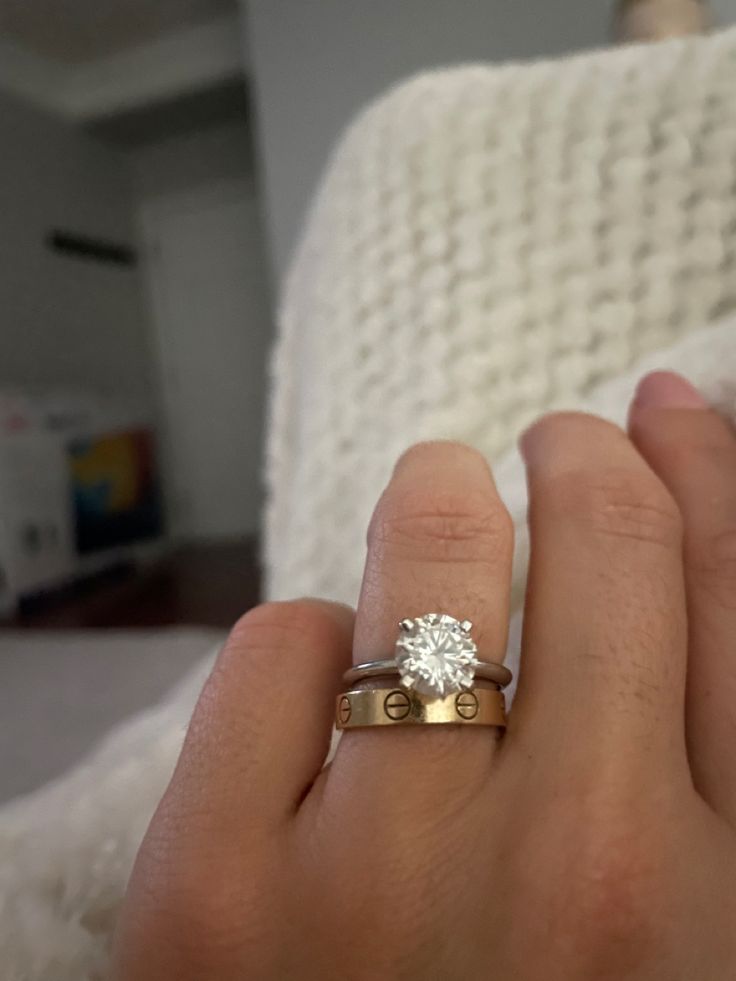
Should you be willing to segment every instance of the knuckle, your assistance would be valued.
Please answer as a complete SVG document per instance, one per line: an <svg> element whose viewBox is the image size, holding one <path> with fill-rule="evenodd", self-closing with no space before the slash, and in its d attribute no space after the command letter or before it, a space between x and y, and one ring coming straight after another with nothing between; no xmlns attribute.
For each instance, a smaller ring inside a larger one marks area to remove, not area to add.
<svg viewBox="0 0 736 981"><path fill-rule="evenodd" d="M178 884L168 895L160 897L161 907L174 932L196 950L209 952L227 945L234 932L230 922L232 915L223 897L223 887L204 869L196 871L196 879L188 877L189 885Z"/></svg>
<svg viewBox="0 0 736 981"><path fill-rule="evenodd" d="M234 684L245 683L246 674L250 685L260 682L272 685L274 669L281 674L294 670L303 671L306 664L329 666L335 648L342 648L348 643L346 631L348 625L330 612L329 604L304 599L291 601L266 602L250 610L236 622L218 656L209 679L197 703L205 713L205 706L216 705L218 694Z"/></svg>
<svg viewBox="0 0 736 981"><path fill-rule="evenodd" d="M181 960L192 966L202 966L202 976L226 976L241 959L244 949L256 949L268 934L268 917L276 914L269 893L263 889L264 880L258 870L247 876L238 875L231 855L208 848L180 854L177 863L151 861L150 836L145 854L147 859L146 876L138 874L136 882L136 923L139 942L145 946L155 943L157 949L165 949L173 961Z"/></svg>
<svg viewBox="0 0 736 981"><path fill-rule="evenodd" d="M597 907L626 909L630 901L636 898L639 891L635 886L646 878L652 863L651 842L644 850L641 843L644 836L641 828L615 807L586 807L585 823L589 830L576 840L575 853L581 860L572 879L572 891L583 910Z"/></svg>
<svg viewBox="0 0 736 981"><path fill-rule="evenodd" d="M331 894L340 897L328 909L335 926L335 937L348 938L351 948L370 947L374 937L381 936L382 943L363 974L354 960L349 977L358 981L372 981L377 978L393 979L455 977L456 973L442 970L443 942L433 929L432 900L426 885L432 880L431 862L415 855L406 846L406 838L400 847L387 835L385 851L381 846L382 861L377 864L373 855L352 861L350 868L342 868L335 862L331 867ZM365 888L355 893L356 871ZM321 868L319 880L324 881L324 872Z"/></svg>
<svg viewBox="0 0 736 981"><path fill-rule="evenodd" d="M389 492L379 502L369 528L368 541L372 549L389 548L393 553L431 561L462 561L485 560L509 554L513 546L513 523L506 509L495 495L481 490L455 491L440 491L418 487Z"/></svg>
<svg viewBox="0 0 736 981"><path fill-rule="evenodd" d="M552 507L579 521L585 522L592 532L604 538L620 539L679 549L682 539L682 519L676 503L664 486L653 475L620 468L612 468L594 474L569 472L553 479L548 496Z"/></svg>
<svg viewBox="0 0 736 981"><path fill-rule="evenodd" d="M624 968L633 968L626 958L648 956L661 933L663 912L654 899L673 885L668 879L672 865L671 849L667 836L647 821L631 817L628 809L596 795L578 800L574 808L575 820L559 814L549 825L547 839L532 846L534 855L533 876L526 875L520 902L533 905L545 902L558 933L589 961L592 977L602 964L616 965L624 976ZM540 880L546 884L540 890ZM547 870L541 877L539 870Z"/></svg>
<svg viewBox="0 0 736 981"><path fill-rule="evenodd" d="M688 562L693 580L698 588L702 588L719 606L726 610L731 611L736 609L736 522L696 541L691 542L688 549Z"/></svg>
<svg viewBox="0 0 736 981"><path fill-rule="evenodd" d="M240 651L247 650L250 656L269 655L289 649L296 639L304 640L323 636L325 631L325 617L317 605L304 600L281 602L269 602L260 605L245 613L232 628L226 648Z"/></svg>
<svg viewBox="0 0 736 981"><path fill-rule="evenodd" d="M630 833L593 842L588 854L578 854L580 868L571 878L564 915L573 931L581 938L588 938L598 953L608 957L612 952L636 949L645 950L653 932L651 905L656 877L652 872L652 853L644 855Z"/></svg>
<svg viewBox="0 0 736 981"><path fill-rule="evenodd" d="M195 886L185 889L180 888L169 898L168 919L173 935L179 937L189 958L198 957L204 965L218 976L238 963L245 949L254 949L268 932L261 913L265 904L259 902L256 897L245 894L241 886L234 886L231 874L226 880L202 869Z"/></svg>

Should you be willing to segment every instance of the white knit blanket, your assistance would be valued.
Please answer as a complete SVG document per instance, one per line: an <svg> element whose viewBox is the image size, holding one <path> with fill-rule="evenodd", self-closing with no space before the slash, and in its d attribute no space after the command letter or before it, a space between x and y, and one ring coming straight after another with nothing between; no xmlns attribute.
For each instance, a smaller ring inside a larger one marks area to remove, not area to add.
<svg viewBox="0 0 736 981"><path fill-rule="evenodd" d="M353 602L357 596L367 518L395 457L416 438L456 436L477 445L494 462L500 488L518 525L517 584L525 571L524 480L513 442L521 427L550 406L587 408L621 423L638 376L651 367L679 369L736 418L736 320L716 318L736 307L736 200L733 162L736 157L736 32L712 38L589 55L560 62L498 68L474 67L421 76L387 97L359 120L342 143L317 201L286 295L276 356L269 456L268 570L271 596L316 593ZM57 783L0 810L0 961L3 981L96 981L104 977L113 922L140 837L173 767L192 705L212 656L164 704L119 728L87 762ZM511 662L518 651L519 615L512 628Z"/></svg>
<svg viewBox="0 0 736 981"><path fill-rule="evenodd" d="M447 436L470 442L495 462L527 424L548 409L576 406L597 382L626 371L640 358L736 308L736 29L716 36L581 55L564 61L494 67L479 65L424 74L389 93L356 121L335 153L310 217L283 303L273 375L274 390L268 452L267 569L271 596L315 593L347 600L354 598L367 518L395 460L409 442Z"/></svg>

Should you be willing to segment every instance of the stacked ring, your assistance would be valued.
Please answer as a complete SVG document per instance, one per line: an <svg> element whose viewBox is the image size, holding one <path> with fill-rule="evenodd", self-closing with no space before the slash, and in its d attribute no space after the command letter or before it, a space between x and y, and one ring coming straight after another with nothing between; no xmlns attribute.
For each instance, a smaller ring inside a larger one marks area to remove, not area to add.
<svg viewBox="0 0 736 981"><path fill-rule="evenodd" d="M438 724L481 725L506 728L505 700L501 689L512 680L512 673L501 664L477 660L477 647L470 634L472 623L467 620L460 621L446 614L427 614L421 617L401 620L395 659L377 660L356 665L344 673L343 680L350 686L373 679L398 677L398 685L388 688L384 686L352 688L338 695L335 724L338 729L392 725ZM475 679L491 683L493 687L475 687Z"/></svg>
<svg viewBox="0 0 736 981"><path fill-rule="evenodd" d="M505 702L503 693L499 689L479 688L464 691L437 699L401 688L363 689L347 691L337 697L335 727L340 730L362 727L427 724L481 725L502 728L506 727Z"/></svg>

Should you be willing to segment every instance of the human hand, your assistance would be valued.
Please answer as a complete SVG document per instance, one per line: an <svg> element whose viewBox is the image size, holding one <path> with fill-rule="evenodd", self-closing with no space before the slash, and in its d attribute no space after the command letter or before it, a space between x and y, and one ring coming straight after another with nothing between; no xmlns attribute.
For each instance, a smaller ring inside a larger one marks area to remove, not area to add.
<svg viewBox="0 0 736 981"><path fill-rule="evenodd" d="M447 443L419 445L402 457L374 513L357 620L345 607L314 601L267 604L248 613L236 626L199 700L177 769L142 844L121 918L114 959L117 981L376 981L468 981L629 979L638 981L731 981L736 969L736 437L677 376L658 374L647 378L631 411L629 435L599 419L573 413L546 417L523 440L530 490L531 552L519 689L503 739L483 727L423 726L346 731L333 762L322 771L342 672L354 661L390 656L400 619L436 610L472 620L481 658L498 661L506 648L512 526L483 459L469 448Z"/></svg>

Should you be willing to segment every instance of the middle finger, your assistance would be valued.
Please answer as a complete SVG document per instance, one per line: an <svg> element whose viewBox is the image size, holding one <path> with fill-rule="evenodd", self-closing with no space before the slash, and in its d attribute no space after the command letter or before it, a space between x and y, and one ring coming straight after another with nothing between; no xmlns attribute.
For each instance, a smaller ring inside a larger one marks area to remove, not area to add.
<svg viewBox="0 0 736 981"><path fill-rule="evenodd" d="M659 764L675 757L684 768L684 693L687 636L681 551L681 519L675 502L620 429L596 417L579 414L556 414L537 423L523 438L530 493L531 554L525 615L521 678L509 733L509 748L518 734L524 744L536 734L557 761L557 771L566 765L578 773L583 765L600 775L602 766L629 768L653 759Z"/></svg>

